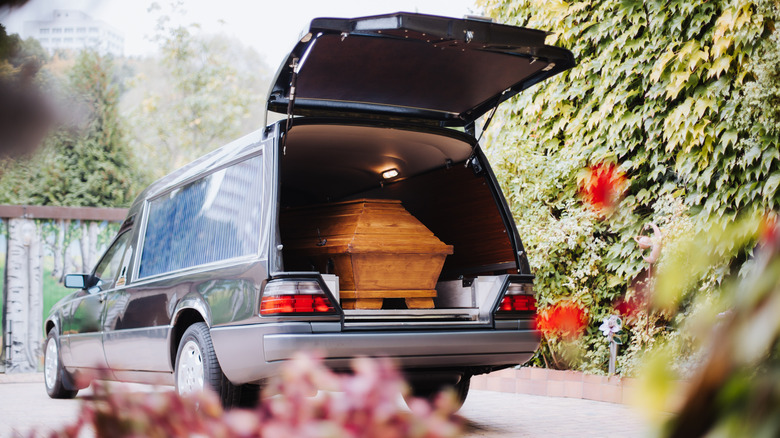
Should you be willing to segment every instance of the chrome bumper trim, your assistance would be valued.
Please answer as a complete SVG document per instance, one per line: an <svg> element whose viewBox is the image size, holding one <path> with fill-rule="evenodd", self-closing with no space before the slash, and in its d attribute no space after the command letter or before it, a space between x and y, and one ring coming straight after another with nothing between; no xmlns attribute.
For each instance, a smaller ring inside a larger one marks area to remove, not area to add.
<svg viewBox="0 0 780 438"><path fill-rule="evenodd" d="M291 359L297 351L316 350L322 351L327 359L338 359L359 356L387 356L400 358L409 357L460 356L502 354L508 355L534 352L538 344L538 335L533 331L508 331L482 330L478 331L416 332L379 332L296 334L270 334L264 336L264 353L266 361L271 362Z"/></svg>

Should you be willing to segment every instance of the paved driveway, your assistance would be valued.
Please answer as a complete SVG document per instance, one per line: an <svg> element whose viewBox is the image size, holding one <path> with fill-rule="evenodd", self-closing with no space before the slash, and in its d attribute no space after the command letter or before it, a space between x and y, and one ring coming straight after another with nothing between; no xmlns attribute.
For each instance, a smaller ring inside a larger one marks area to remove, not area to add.
<svg viewBox="0 0 780 438"><path fill-rule="evenodd" d="M638 437L646 435L647 429L640 416L631 409L622 405L584 400L491 392L487 391L472 391L460 413L465 424L466 437ZM0 437L25 436L34 428L42 437L55 428L71 423L75 418L82 400L90 395L90 390L80 392L76 400L52 400L46 395L40 375L34 375L24 378L16 378L17 383L0 383ZM142 391L155 390L154 387L143 385L126 385L133 390Z"/></svg>

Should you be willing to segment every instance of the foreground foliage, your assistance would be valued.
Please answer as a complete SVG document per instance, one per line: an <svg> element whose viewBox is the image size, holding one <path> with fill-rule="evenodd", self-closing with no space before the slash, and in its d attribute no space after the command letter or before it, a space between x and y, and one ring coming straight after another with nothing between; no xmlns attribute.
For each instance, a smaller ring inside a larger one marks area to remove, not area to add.
<svg viewBox="0 0 780 438"><path fill-rule="evenodd" d="M697 276L708 270L708 266L730 258L713 250L701 251L701 245L713 241L727 253L729 248L752 248L752 256L739 275L729 276L714 298L701 294L694 299L695 313L686 319L683 329L688 343L664 342L655 348L642 374L644 381L643 400L653 414L673 406L676 413L667 421L665 415L658 415L660 422L659 436L670 437L727 436L779 436L780 428L776 415L780 405L780 388L777 383L780 372L780 326L777 316L780 311L780 228L774 216L748 216L728 225L716 224L713 228L720 230L715 237L709 232L703 232L690 239L683 250L657 276L655 306L674 312L683 298L686 283L696 281ZM675 357L688 349L697 352L698 358L688 379L689 385L681 385L679 370L673 366ZM682 405L674 406L671 400L678 394L684 394ZM698 256L695 262L689 263L692 256Z"/></svg>
<svg viewBox="0 0 780 438"><path fill-rule="evenodd" d="M501 22L551 31L546 42L572 49L578 66L523 93L496 116L487 150L513 210L535 273L542 310L563 300L583 307L590 322L584 336L566 348L558 336L548 336L534 363L604 373L608 357L607 342L596 327L622 304L632 303L623 337L628 344L618 362L618 372L631 373L636 368L638 354L660 338L677 337L674 327L686 318L691 309L672 314L649 308L643 297L650 269L633 237L642 234L667 245L666 254L676 252L674 241L710 227L710 219L733 220L742 212L776 210L780 204L780 137L778 110L777 40L772 34L778 6L772 1L630 1L598 0L578 2L523 0L482 0L487 13ZM581 185L589 180L586 168L613 163L624 173L627 182L620 202L611 214L600 213L578 197ZM713 287L744 258L744 252L719 263L689 285L689 292L715 293ZM643 228L650 221L658 225L663 235L657 236Z"/></svg>
<svg viewBox="0 0 780 438"><path fill-rule="evenodd" d="M407 389L399 373L389 360L360 358L353 361L353 375L338 375L329 370L317 360L307 356L300 356L284 366L281 376L266 389L266 394L277 394L273 397L263 399L255 410L236 409L224 412L215 393L208 392L182 397L171 391L154 393L133 393L109 391L103 382L93 382L96 398L86 402L76 423L52 434L52 437L77 437L84 428L92 427L99 437L183 437L198 436L221 437L291 437L444 438L460 436L460 426L451 415L455 409L453 394L442 394L435 407L420 399L410 404L410 411L400 408L398 395Z"/></svg>

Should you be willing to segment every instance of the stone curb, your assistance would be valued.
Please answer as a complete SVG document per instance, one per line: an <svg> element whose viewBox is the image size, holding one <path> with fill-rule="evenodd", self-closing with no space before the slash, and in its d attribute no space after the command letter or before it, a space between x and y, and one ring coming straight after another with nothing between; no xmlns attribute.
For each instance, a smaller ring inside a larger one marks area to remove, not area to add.
<svg viewBox="0 0 780 438"><path fill-rule="evenodd" d="M594 375L576 371L565 371L531 367L522 367L518 369L511 368L472 377L470 389L544 396L551 397L563 397L621 404L634 404L639 396L639 392L637 379ZM671 405L677 405L682 400L681 396L676 398Z"/></svg>

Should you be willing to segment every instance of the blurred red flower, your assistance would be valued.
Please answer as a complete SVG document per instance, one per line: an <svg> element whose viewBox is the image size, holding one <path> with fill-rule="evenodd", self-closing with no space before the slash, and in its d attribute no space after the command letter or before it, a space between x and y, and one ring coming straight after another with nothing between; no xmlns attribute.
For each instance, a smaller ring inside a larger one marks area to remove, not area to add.
<svg viewBox="0 0 780 438"><path fill-rule="evenodd" d="M616 206L622 195L625 185L626 179L623 173L613 163L604 163L589 167L587 174L580 184L579 191L585 202L591 205L595 210L601 214L607 214Z"/></svg>
<svg viewBox="0 0 780 438"><path fill-rule="evenodd" d="M625 318L632 318L637 316L642 306L642 303L640 299L636 297L629 298L625 296L623 296L615 302L614 309L618 314Z"/></svg>
<svg viewBox="0 0 780 438"><path fill-rule="evenodd" d="M780 244L780 224L776 215L771 213L764 215L760 224L759 235L759 245L766 248L770 248L769 251L774 251Z"/></svg>
<svg viewBox="0 0 780 438"><path fill-rule="evenodd" d="M581 336L588 324L589 319L584 309L579 305L571 301L561 301L539 311L537 319L537 328L547 337L558 337L567 340L573 340Z"/></svg>

